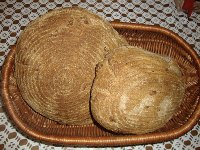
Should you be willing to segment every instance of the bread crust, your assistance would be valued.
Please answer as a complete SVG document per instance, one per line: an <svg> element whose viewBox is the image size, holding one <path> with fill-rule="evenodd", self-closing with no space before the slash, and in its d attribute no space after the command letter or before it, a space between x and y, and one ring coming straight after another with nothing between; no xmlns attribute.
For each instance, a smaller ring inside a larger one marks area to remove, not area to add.
<svg viewBox="0 0 200 150"><path fill-rule="evenodd" d="M133 46L124 46L119 48L118 48L106 58L103 62L99 63L96 69L96 75L93 86L91 96L91 111L94 118L98 123L107 129L116 132L123 133L142 134L154 131L164 126L176 112L184 96L184 78L178 66L171 58L158 55Z"/></svg>
<svg viewBox="0 0 200 150"><path fill-rule="evenodd" d="M16 47L17 48L15 60L15 72L14 74L21 94L23 98L34 110L50 119L66 124L73 125L87 124L92 123L92 121L89 110L89 106L90 90L95 73L95 67L98 62L103 60L104 56L111 50L121 45L127 44L125 40L115 31L109 23L98 16L83 9L75 7L73 8L68 8L51 11L30 23L21 34Z"/></svg>

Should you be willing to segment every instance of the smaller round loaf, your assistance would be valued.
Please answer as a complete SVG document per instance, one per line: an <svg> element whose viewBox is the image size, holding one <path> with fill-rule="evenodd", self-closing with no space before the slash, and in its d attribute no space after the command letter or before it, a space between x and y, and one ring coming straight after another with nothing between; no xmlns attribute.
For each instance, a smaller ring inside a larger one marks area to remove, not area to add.
<svg viewBox="0 0 200 150"><path fill-rule="evenodd" d="M114 132L123 133L142 134L152 132L164 126L172 117L177 110L184 96L184 78L177 64L173 60L168 57L163 57L157 54L152 53L136 47L128 46L125 46L118 48L106 58L103 62L99 63L96 69L96 75L92 89L91 98L91 111L94 118L97 122L105 128Z"/></svg>

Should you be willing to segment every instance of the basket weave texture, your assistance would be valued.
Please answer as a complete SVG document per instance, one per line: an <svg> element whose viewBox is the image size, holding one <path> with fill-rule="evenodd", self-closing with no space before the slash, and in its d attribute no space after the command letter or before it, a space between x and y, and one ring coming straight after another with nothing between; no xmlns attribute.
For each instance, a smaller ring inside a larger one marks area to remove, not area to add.
<svg viewBox="0 0 200 150"><path fill-rule="evenodd" d="M2 73L2 95L5 108L12 122L24 133L30 137L38 140L53 144L72 146L123 146L139 144L155 143L170 140L178 137L189 131L197 122L200 118L200 58L192 48L181 38L176 34L166 29L156 26L125 23L119 23L113 22L112 25L118 32L126 38L130 45L141 47L155 53L171 57L178 63L186 78L186 87L185 96L179 110L165 126L158 130L152 133L139 135L129 135L115 134L106 130L95 124L78 126L68 126L59 124L42 116L31 109L22 98L13 77L14 60L15 52L15 47L12 48L7 57L3 66Z"/></svg>

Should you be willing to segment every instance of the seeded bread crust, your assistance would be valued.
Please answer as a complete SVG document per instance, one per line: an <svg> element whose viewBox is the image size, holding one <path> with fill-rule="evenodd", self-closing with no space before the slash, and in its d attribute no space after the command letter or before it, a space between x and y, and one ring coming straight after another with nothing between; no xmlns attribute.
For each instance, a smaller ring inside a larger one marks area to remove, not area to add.
<svg viewBox="0 0 200 150"><path fill-rule="evenodd" d="M103 60L104 56L110 51L119 46L123 45L127 45L127 43L112 27L109 23L98 16L91 13L83 9L74 7L76 8L70 8L55 10L50 12L31 22L22 33L17 43L17 47L15 62L15 72L14 74L21 94L24 100L37 112L53 120L70 125L79 125L92 123L91 116L89 110L89 102L91 85L95 75L95 67L98 62Z"/></svg>
<svg viewBox="0 0 200 150"><path fill-rule="evenodd" d="M93 86L91 96L92 94L91 103L91 111L94 118L98 123L107 129L114 132L140 134L152 132L160 128L166 124L177 110L184 96L184 78L177 64L172 59L165 57L143 50L143 49L130 46L124 46L119 48L118 48L106 58L103 62L99 63L96 69L96 75Z"/></svg>

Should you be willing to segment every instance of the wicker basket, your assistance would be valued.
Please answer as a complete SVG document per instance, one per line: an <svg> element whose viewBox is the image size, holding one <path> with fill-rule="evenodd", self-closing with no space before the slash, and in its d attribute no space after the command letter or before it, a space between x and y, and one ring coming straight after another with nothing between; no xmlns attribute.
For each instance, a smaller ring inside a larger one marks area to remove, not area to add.
<svg viewBox="0 0 200 150"><path fill-rule="evenodd" d="M111 23L117 31L127 39L130 45L141 47L153 52L172 57L177 61L186 77L186 88L185 97L177 114L175 114L171 120L162 128L152 133L140 135L130 135L114 134L94 124L82 126L73 126L61 125L40 115L32 110L22 99L16 84L13 79L13 68L15 52L15 48L14 46L8 55L3 67L2 74L2 93L4 105L11 120L21 131L32 138L53 144L72 146L123 146L139 144L155 143L170 140L178 137L188 132L196 124L200 117L200 63L199 58L195 51L181 38L169 30L156 26L143 25L124 23Z"/></svg>

